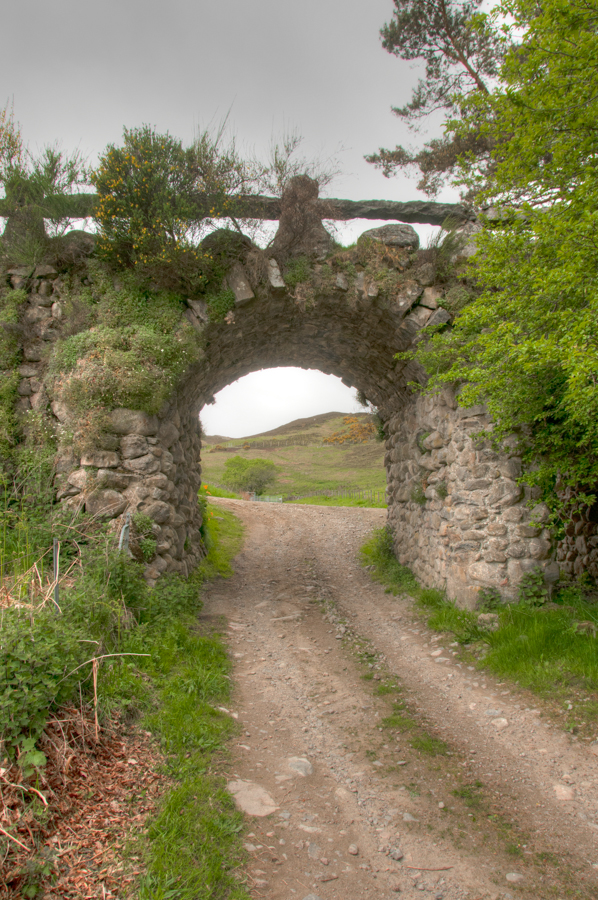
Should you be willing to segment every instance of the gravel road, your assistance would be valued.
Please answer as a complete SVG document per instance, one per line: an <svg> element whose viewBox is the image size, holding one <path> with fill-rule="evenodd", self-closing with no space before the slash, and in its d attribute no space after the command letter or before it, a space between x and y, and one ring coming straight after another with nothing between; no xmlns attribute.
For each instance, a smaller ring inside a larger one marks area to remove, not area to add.
<svg viewBox="0 0 598 900"><path fill-rule="evenodd" d="M246 538L231 579L213 584L205 596L204 619L225 616L236 687L230 711L241 725L228 775L230 789L251 819L247 838L249 887L256 898L346 900L396 895L411 900L427 896L442 900L488 900L492 898L595 898L598 894L598 759L590 748L546 721L541 703L509 683L500 683L464 662L448 637L427 631L408 599L387 594L358 563L358 548L385 519L385 510L268 504L219 499L212 501L234 512L246 526Z"/></svg>

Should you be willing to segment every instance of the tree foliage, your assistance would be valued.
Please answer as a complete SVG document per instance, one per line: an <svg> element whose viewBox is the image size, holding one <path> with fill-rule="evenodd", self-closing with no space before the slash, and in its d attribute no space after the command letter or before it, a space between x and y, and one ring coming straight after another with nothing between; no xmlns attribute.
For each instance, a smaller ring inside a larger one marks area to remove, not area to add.
<svg viewBox="0 0 598 900"><path fill-rule="evenodd" d="M484 0L394 0L394 18L381 29L383 47L390 53L405 61L422 61L425 65L425 77L420 79L408 103L401 107L392 107L393 112L412 129L418 129L423 119L433 113L440 112L449 117L459 116L462 100L473 94L487 95L497 76L505 49L505 37L489 18L479 12ZM463 154L472 154L481 159L489 160L493 144L489 136L478 129L449 134L427 142L422 149L414 151L398 145L392 150L382 148L376 153L366 157L367 161L382 169L387 178L399 169L416 167L420 172L419 189L432 196L436 194Z"/></svg>
<svg viewBox="0 0 598 900"><path fill-rule="evenodd" d="M540 9L533 0L504 0L493 13L523 35L520 46L510 50L500 70L500 84L491 93L469 97L461 119L452 123L451 132L460 137L480 127L495 146L492 172L482 175L474 158L461 160L461 182L477 193L482 203L493 204L478 242L479 250L471 271L483 290L480 297L463 309L451 330L433 336L416 354L431 375L431 390L446 382L464 383L459 402L467 405L487 401L498 438L516 433L529 468L527 479L542 486L548 500L556 504L554 485L567 486L590 497L598 481L598 6L594 0L545 0Z"/></svg>
<svg viewBox="0 0 598 900"><path fill-rule="evenodd" d="M267 487L272 483L276 476L276 465L270 461L261 458L250 460L237 455L226 461L222 478L223 484L234 491L243 491L254 492L259 495L263 494Z"/></svg>

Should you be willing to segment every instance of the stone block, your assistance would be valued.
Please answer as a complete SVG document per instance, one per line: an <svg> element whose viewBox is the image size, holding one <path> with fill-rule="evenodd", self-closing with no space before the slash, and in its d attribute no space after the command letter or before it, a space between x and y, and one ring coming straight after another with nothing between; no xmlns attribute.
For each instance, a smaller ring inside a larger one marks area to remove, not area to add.
<svg viewBox="0 0 598 900"><path fill-rule="evenodd" d="M423 292L423 287L414 281L405 281L400 287L397 294L394 299L393 303L399 313L404 315L412 308Z"/></svg>
<svg viewBox="0 0 598 900"><path fill-rule="evenodd" d="M487 414L487 407L485 404L481 404L470 407L459 407L456 411L459 418L464 419Z"/></svg>
<svg viewBox="0 0 598 900"><path fill-rule="evenodd" d="M277 261L272 258L267 261L267 275L270 288L275 292L281 292L286 290L286 285L280 271Z"/></svg>
<svg viewBox="0 0 598 900"><path fill-rule="evenodd" d="M519 524L515 529L515 535L519 538L524 538L526 539L539 537L541 533L541 529L537 528L524 524Z"/></svg>
<svg viewBox="0 0 598 900"><path fill-rule="evenodd" d="M543 560L549 557L551 549L551 542L539 538L535 538L529 541L529 555L534 559L539 560Z"/></svg>
<svg viewBox="0 0 598 900"><path fill-rule="evenodd" d="M502 479L493 484L488 497L488 503L492 506L496 506L503 509L514 505L521 499L523 492L523 486L514 482L506 479Z"/></svg>
<svg viewBox="0 0 598 900"><path fill-rule="evenodd" d="M407 320L415 323L418 329L424 327L429 321L433 314L431 310L422 306L418 306L411 312L407 318Z"/></svg>
<svg viewBox="0 0 598 900"><path fill-rule="evenodd" d="M67 424L69 417L68 409L65 403L58 400L54 400L51 404L51 409L54 415L58 420L62 424Z"/></svg>
<svg viewBox="0 0 598 900"><path fill-rule="evenodd" d="M478 561L470 565L468 569L468 574L469 578L486 586L498 586L503 583L508 570L505 565L483 561Z"/></svg>
<svg viewBox="0 0 598 900"><path fill-rule="evenodd" d="M24 378L28 378L37 376L38 372L38 368L27 364L24 364L18 367L18 373Z"/></svg>
<svg viewBox="0 0 598 900"><path fill-rule="evenodd" d="M159 471L160 467L160 461L153 456L154 455L150 453L143 456L124 460L123 467L128 470L140 474L152 474Z"/></svg>
<svg viewBox="0 0 598 900"><path fill-rule="evenodd" d="M507 553L509 557L516 559L520 559L529 556L529 546L528 542L519 541L514 543L509 546Z"/></svg>
<svg viewBox="0 0 598 900"><path fill-rule="evenodd" d="M431 263L426 263L423 265L418 267L412 274L415 279L423 286L429 286L433 285L436 279L436 267Z"/></svg>
<svg viewBox="0 0 598 900"><path fill-rule="evenodd" d="M57 270L52 266L50 265L39 265L36 266L33 274L35 278L41 278L56 277L58 274Z"/></svg>
<svg viewBox="0 0 598 900"><path fill-rule="evenodd" d="M251 287L245 271L241 263L237 262L231 268L226 277L226 282L228 286L233 292L235 296L235 304L239 307L243 306L255 299L255 295Z"/></svg>
<svg viewBox="0 0 598 900"><path fill-rule="evenodd" d="M347 277L344 273L338 272L336 276L335 287L339 290L346 292L349 286Z"/></svg>
<svg viewBox="0 0 598 900"><path fill-rule="evenodd" d="M507 528L504 524L496 522L492 522L487 525L486 531L490 535L505 535L507 532Z"/></svg>
<svg viewBox="0 0 598 900"><path fill-rule="evenodd" d="M425 288L420 300L420 305L425 306L432 310L436 310L439 306L438 301L442 296L442 292L437 288L429 286Z"/></svg>
<svg viewBox="0 0 598 900"><path fill-rule="evenodd" d="M511 558L508 562L507 567L509 580L512 585L518 585L524 575L537 569L539 565L537 560L527 558L519 559Z"/></svg>
<svg viewBox="0 0 598 900"><path fill-rule="evenodd" d="M499 461L497 467L501 475L506 478L513 480L517 478L521 475L522 468L521 459L513 457L508 459Z"/></svg>
<svg viewBox="0 0 598 900"><path fill-rule="evenodd" d="M205 323L209 321L208 307L206 301L187 299L186 302L188 306L199 321Z"/></svg>
<svg viewBox="0 0 598 900"><path fill-rule="evenodd" d="M114 433L124 435L133 434L133 433L145 436L155 435L158 430L158 420L156 416L150 416L144 412L124 408L120 408L112 411L108 416L108 429Z"/></svg>
<svg viewBox="0 0 598 900"><path fill-rule="evenodd" d="M417 233L413 227L407 224L401 223L392 223L380 227L367 230L359 237L358 242L366 240L374 240L382 243L386 246L392 247L403 248L418 249L419 245L419 238Z"/></svg>
<svg viewBox="0 0 598 900"><path fill-rule="evenodd" d="M127 473L117 472L113 469L107 468L99 468L97 472L97 482L100 487L115 490L123 490L128 488L131 484L132 480L137 476Z"/></svg>
<svg viewBox="0 0 598 900"><path fill-rule="evenodd" d="M179 431L172 422L163 422L158 431L158 438L163 448L168 449L179 439L180 435Z"/></svg>
<svg viewBox="0 0 598 900"><path fill-rule="evenodd" d="M115 490L108 489L94 491L86 497L85 502L86 511L91 515L97 518L108 519L114 518L121 514L127 507L127 501L125 497Z"/></svg>
<svg viewBox="0 0 598 900"><path fill-rule="evenodd" d="M129 434L121 438L120 445L121 453L125 459L134 459L148 454L150 449L147 439L143 435L135 434Z"/></svg>
<svg viewBox="0 0 598 900"><path fill-rule="evenodd" d="M118 454L114 452L97 450L86 454L81 458L81 465L99 468L116 468L120 462Z"/></svg>
<svg viewBox="0 0 598 900"><path fill-rule="evenodd" d="M464 487L465 491L485 491L491 486L491 482L487 480L483 479L473 479L465 482Z"/></svg>
<svg viewBox="0 0 598 900"><path fill-rule="evenodd" d="M444 309L440 308L435 311L429 319L427 323L427 327L439 326L448 324L451 320L451 315Z"/></svg>
<svg viewBox="0 0 598 900"><path fill-rule="evenodd" d="M161 501L155 501L144 507L143 512L158 524L162 524L168 522L171 517L172 508L168 503Z"/></svg>

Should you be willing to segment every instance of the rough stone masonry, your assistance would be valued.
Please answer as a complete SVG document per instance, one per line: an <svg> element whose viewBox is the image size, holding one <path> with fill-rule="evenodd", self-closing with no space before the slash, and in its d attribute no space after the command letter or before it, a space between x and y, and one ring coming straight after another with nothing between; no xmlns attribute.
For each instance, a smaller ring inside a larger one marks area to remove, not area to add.
<svg viewBox="0 0 598 900"><path fill-rule="evenodd" d="M408 385L425 377L413 362L395 359L395 354L413 347L425 326L451 324L451 291L459 290L455 283L437 283L435 270L411 226L397 223L368 231L359 239L379 248L377 269L351 262L351 256L332 253L332 241L312 208L294 219L283 198L280 239L265 253L247 243L245 256L234 263L226 279L235 296L235 307L222 322L209 322L205 302L189 300L185 315L202 336L205 351L200 362L191 367L156 417L131 408L110 411L95 449L79 457L65 442L56 458L55 486L59 502L120 523L126 511L140 510L152 519L158 548L145 573L151 583L164 572L187 574L203 555L197 494L201 476L199 411L220 389L253 370L279 366L300 366L334 374L361 391L382 412L387 434L388 517L399 561L411 567L424 585L443 588L462 605L473 605L481 588L497 588L505 599L514 597L523 574L539 566L549 581L559 577L542 504L530 510L529 496L517 482L522 463L513 452L496 453L482 435L493 427L484 407L462 409L450 389L435 397L415 394ZM48 414L66 432L74 414L54 396L47 366L48 352L64 326L60 274L48 266L8 271L12 285L28 290L18 407L24 418L30 409ZM280 273L296 248L312 261L308 280L290 289ZM317 203L317 192L307 190L302 203Z"/></svg>

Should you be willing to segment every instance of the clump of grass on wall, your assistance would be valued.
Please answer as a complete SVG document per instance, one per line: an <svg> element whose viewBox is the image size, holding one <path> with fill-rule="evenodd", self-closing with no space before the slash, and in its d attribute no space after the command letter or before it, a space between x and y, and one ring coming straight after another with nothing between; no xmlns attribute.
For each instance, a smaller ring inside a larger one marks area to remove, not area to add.
<svg viewBox="0 0 598 900"><path fill-rule="evenodd" d="M202 357L201 337L184 318L184 304L179 296L170 292L143 290L132 276L122 275L118 282L113 282L106 269L96 263L91 265L91 285L72 284L65 302L86 310L84 330L57 341L49 375L55 380L53 390L69 407L79 413L98 408L133 407L154 415L172 393L180 376Z"/></svg>

